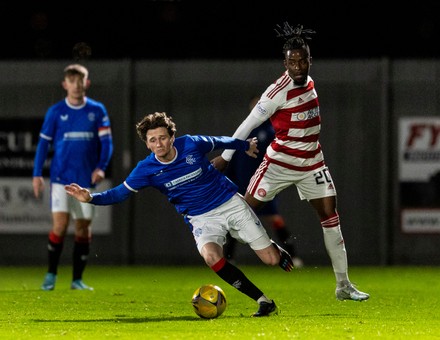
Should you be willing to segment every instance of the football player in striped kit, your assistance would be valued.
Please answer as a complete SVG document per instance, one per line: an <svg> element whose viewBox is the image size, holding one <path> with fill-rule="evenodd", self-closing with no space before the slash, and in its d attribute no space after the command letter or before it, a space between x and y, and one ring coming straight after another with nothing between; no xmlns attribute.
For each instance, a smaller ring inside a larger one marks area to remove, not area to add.
<svg viewBox="0 0 440 340"><path fill-rule="evenodd" d="M289 232L283 216L279 211L278 204L278 198L277 196L262 208L257 211L257 215L265 226L271 229L281 246L291 255L295 268L303 268L303 261L296 253L295 246L293 242L294 238ZM258 153L257 158L250 158L245 156L243 151L236 151L225 171L225 175L233 181L238 186L240 194L245 195L248 184L250 179L264 158L264 152ZM258 145L260 150L265 150L274 139L275 133L269 119L267 120L257 128L251 132L250 136L255 136L258 140ZM226 257L233 261L237 242L229 235L227 243L224 248ZM260 96L253 96L249 104L250 111L258 103Z"/></svg>
<svg viewBox="0 0 440 340"><path fill-rule="evenodd" d="M316 211L320 219L327 253L330 257L336 279L336 288L335 295L338 300L350 300L361 301L369 299L369 294L360 291L349 281L347 256L337 210L336 188L325 162L319 139L321 123L319 102L314 82L309 73L312 62L308 41L315 32L300 25L293 28L286 21L282 27L278 25L276 31L278 35L286 40L283 47L285 72L265 90L260 99L250 113L233 134L234 138L243 138L269 118L275 130L275 139L268 147L263 160L250 181L244 198L256 212L267 202L273 200L277 194L291 185L295 185L301 199L306 199ZM211 161L218 170L224 171L235 150L225 150L222 154Z"/></svg>
<svg viewBox="0 0 440 340"><path fill-rule="evenodd" d="M82 282L82 276L87 263L92 233L90 227L94 212L93 206L81 203L68 196L64 189L64 185L73 182L77 182L86 187L91 189L104 179L106 170L113 152L113 145L110 120L105 106L101 103L85 96L90 83L87 68L79 64L73 64L65 67L62 85L67 94L65 98L51 106L46 113L43 125L41 129L34 162L33 177L33 185L34 195L38 198L44 189L43 167L48 155L49 150L54 150L50 168L51 206L53 225L49 233L48 246L48 271L45 276L41 289L48 291L55 288L59 262L70 218L73 218L75 225L73 259L73 268L71 289L80 290L90 290L94 289Z"/></svg>

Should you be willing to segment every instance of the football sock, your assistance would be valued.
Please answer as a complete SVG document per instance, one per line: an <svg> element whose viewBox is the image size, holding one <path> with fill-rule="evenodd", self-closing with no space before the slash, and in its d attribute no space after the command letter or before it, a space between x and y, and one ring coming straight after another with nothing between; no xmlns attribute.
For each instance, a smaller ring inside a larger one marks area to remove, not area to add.
<svg viewBox="0 0 440 340"><path fill-rule="evenodd" d="M64 238L56 235L51 231L49 234L48 243L48 272L56 275L60 257L62 252Z"/></svg>
<svg viewBox="0 0 440 340"><path fill-rule="evenodd" d="M236 244L236 240L228 234L227 239L227 241L223 248L224 250L224 255L226 259L232 259L234 256L235 248Z"/></svg>
<svg viewBox="0 0 440 340"><path fill-rule="evenodd" d="M276 237L280 243L282 248L284 248L293 258L295 255L295 251L291 238L291 236L285 224L284 218L280 215L276 214L277 215L273 215L272 224L271 228L275 231Z"/></svg>
<svg viewBox="0 0 440 340"><path fill-rule="evenodd" d="M74 249L73 254L73 280L82 279L82 275L86 266L90 248L90 238L83 238L75 237Z"/></svg>
<svg viewBox="0 0 440 340"><path fill-rule="evenodd" d="M223 258L210 268L215 271L218 276L225 281L238 290L256 301L264 295L262 291L255 286L244 274L243 272L236 267L230 263L224 258Z"/></svg>
<svg viewBox="0 0 440 340"><path fill-rule="evenodd" d="M334 272L336 276L337 281L341 280L342 276L347 276L348 264L346 250L340 226L340 223L338 213L325 220L321 220L322 230L323 228L324 243L331 260Z"/></svg>
<svg viewBox="0 0 440 340"><path fill-rule="evenodd" d="M280 242L282 248L284 248L293 258L295 255L295 250L293 245L290 240L290 235L285 227L283 227L279 229L275 229L275 231L277 238Z"/></svg>

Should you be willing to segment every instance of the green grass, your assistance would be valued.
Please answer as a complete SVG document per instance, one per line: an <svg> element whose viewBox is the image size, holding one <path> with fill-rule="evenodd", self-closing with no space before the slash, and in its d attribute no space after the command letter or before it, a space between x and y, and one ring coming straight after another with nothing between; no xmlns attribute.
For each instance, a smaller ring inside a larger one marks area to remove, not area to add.
<svg viewBox="0 0 440 340"><path fill-rule="evenodd" d="M44 267L0 267L0 339L36 339L47 338L60 339L296 339L432 339L440 337L440 267L350 267L350 278L362 290L371 294L370 300L363 302L339 301L334 298L335 281L331 267L308 267L288 273L276 268L262 266L242 266L241 268L268 296L276 301L280 311L279 315L262 318L248 317L259 308L255 302L222 281L206 266L186 267L100 267L89 265L84 276L86 283L95 287L94 291L70 291L71 267L60 267L56 289L49 292L39 290L45 271ZM215 283L224 290L228 301L227 309L219 318L210 320L200 319L193 311L190 301L193 293L198 286L205 283Z"/></svg>

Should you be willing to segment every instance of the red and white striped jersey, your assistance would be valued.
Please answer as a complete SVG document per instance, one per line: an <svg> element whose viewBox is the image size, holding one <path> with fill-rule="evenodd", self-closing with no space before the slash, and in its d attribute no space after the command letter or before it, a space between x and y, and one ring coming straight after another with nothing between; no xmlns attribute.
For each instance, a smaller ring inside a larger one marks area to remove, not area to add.
<svg viewBox="0 0 440 340"><path fill-rule="evenodd" d="M261 97L259 102L253 109L250 114L260 121L264 121L270 119L275 131L275 139L267 149L265 157L271 162L286 168L298 171L309 171L320 167L324 165L324 158L319 141L320 129L320 117L318 97L314 87L314 82L309 75L305 85L299 86L295 84L286 71L283 75L267 88Z"/></svg>

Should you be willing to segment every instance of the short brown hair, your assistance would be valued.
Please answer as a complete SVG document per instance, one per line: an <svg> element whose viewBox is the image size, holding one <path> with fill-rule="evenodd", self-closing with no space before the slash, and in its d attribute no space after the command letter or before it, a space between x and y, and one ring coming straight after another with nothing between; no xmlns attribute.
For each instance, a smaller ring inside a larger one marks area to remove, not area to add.
<svg viewBox="0 0 440 340"><path fill-rule="evenodd" d="M64 68L64 76L76 75L80 75L85 79L89 78L88 77L89 72L88 72L87 68L82 65L78 64L71 64Z"/></svg>
<svg viewBox="0 0 440 340"><path fill-rule="evenodd" d="M149 114L143 117L141 121L136 124L136 128L138 135L142 141L146 142L146 135L148 130L155 129L161 127L165 127L168 131L168 132L171 137L175 135L176 129L176 125L173 120L171 116L169 116L164 112L154 112L156 113Z"/></svg>

